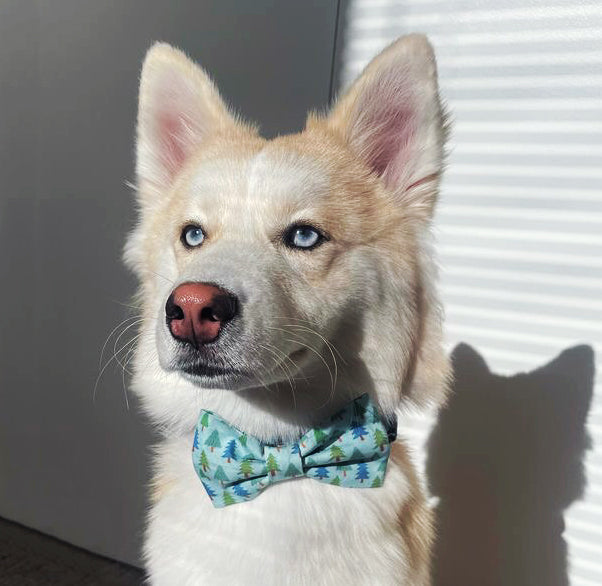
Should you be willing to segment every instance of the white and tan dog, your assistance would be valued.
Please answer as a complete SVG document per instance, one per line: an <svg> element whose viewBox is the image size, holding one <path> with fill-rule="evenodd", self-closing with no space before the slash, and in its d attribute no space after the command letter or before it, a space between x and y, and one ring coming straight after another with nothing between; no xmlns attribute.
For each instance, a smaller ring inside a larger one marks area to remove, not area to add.
<svg viewBox="0 0 602 586"><path fill-rule="evenodd" d="M432 48L423 36L411 35L398 40L375 58L327 116L310 115L304 132L267 141L228 110L208 76L182 53L163 43L151 47L142 70L138 123L137 172L140 221L127 242L125 258L141 280L140 297L144 320L136 354L133 386L145 410L164 436L156 452L152 502L144 552L151 584L169 586L234 584L289 585L330 584L375 585L429 585L430 516L403 443L396 441L382 488L342 488L302 478L273 485L252 501L221 509L214 509L191 464L192 435L201 408L212 410L234 425L264 441L296 440L307 428L367 391L385 418L392 418L405 401L435 402L444 394L449 369L441 344L440 312L434 287L434 262L429 233L442 167L445 127Z"/></svg>

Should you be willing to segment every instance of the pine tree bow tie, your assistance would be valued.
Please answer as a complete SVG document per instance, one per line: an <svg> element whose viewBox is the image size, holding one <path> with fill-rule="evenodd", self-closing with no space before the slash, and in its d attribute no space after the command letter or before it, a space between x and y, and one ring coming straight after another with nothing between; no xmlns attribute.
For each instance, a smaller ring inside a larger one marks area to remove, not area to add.
<svg viewBox="0 0 602 586"><path fill-rule="evenodd" d="M321 425L308 431L296 442L280 445L268 445L232 426L211 411L202 410L195 430L192 457L195 470L215 507L219 508L252 499L272 483L303 476L339 486L357 488L380 487L383 482L390 450L390 444L396 436L396 421L386 427L370 397L366 394L353 401Z"/></svg>

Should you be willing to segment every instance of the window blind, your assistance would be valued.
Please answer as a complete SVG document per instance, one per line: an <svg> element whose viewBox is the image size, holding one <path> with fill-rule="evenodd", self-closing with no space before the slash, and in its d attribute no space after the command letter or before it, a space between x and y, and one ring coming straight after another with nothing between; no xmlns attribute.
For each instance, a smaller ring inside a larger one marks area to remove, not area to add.
<svg viewBox="0 0 602 586"><path fill-rule="evenodd" d="M442 91L454 119L449 158L436 223L448 348L463 340L481 352L494 373L507 374L535 369L575 343L587 343L595 347L598 373L602 354L602 6L599 2L499 0L349 0L341 26L339 86L344 88L376 53L401 34L418 31L427 33L436 50ZM586 460L588 486L585 498L572 506L565 515L570 558L570 577L572 586L599 586L602 582L602 385L597 381L588 426L594 444ZM424 462L424 442L434 421L433 414L408 414L401 422L405 436L413 443L421 466Z"/></svg>

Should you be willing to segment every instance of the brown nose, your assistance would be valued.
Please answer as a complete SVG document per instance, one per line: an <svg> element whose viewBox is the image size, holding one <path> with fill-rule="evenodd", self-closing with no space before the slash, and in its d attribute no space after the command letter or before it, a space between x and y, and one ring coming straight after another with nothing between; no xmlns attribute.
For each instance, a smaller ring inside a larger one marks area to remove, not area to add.
<svg viewBox="0 0 602 586"><path fill-rule="evenodd" d="M223 289L211 284L196 282L190 282L178 286L171 294L167 300L165 308L166 320L171 333L174 338L190 343L197 349L202 345L214 341L217 337L223 325L237 314L238 304L236 296Z"/></svg>

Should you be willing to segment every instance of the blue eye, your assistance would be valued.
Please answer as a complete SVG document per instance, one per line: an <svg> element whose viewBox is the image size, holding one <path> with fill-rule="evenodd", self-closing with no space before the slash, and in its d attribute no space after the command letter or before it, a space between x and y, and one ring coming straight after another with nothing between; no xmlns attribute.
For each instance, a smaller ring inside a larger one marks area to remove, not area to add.
<svg viewBox="0 0 602 586"><path fill-rule="evenodd" d="M325 238L318 230L308 225L297 225L291 227L286 233L284 239L286 245L292 248L303 249L312 249L322 243Z"/></svg>
<svg viewBox="0 0 602 586"><path fill-rule="evenodd" d="M203 242L205 238L205 235L201 227L193 225L189 225L184 228L182 232L181 239L184 245L189 248L199 247Z"/></svg>

